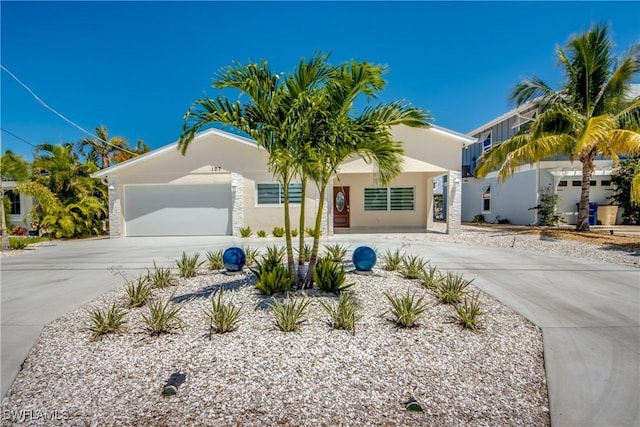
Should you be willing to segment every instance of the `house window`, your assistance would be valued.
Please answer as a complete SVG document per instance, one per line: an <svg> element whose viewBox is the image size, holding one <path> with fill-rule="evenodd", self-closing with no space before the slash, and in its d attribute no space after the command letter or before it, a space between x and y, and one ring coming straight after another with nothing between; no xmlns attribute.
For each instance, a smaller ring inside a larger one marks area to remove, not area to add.
<svg viewBox="0 0 640 427"><path fill-rule="evenodd" d="M611 181L609 180L602 180L601 182L601 186L611 186Z"/></svg>
<svg viewBox="0 0 640 427"><path fill-rule="evenodd" d="M567 182L566 180L562 180L561 182L560 180L558 186L561 187L567 187Z"/></svg>
<svg viewBox="0 0 640 427"><path fill-rule="evenodd" d="M581 187L582 183L581 181L575 180L573 181L572 182L572 186L575 187Z"/></svg>
<svg viewBox="0 0 640 427"><path fill-rule="evenodd" d="M277 183L257 183L257 205L280 205L284 203L284 190L281 184ZM289 203L298 204L301 202L301 184L295 184L293 183L289 185Z"/></svg>
<svg viewBox="0 0 640 427"><path fill-rule="evenodd" d="M491 148L492 144L491 132L489 132L486 136L482 143L482 149L483 153L487 151Z"/></svg>
<svg viewBox="0 0 640 427"><path fill-rule="evenodd" d="M11 205L10 212L11 215L21 215L20 194L15 192L11 190L6 190L5 194L9 201Z"/></svg>
<svg viewBox="0 0 640 427"><path fill-rule="evenodd" d="M364 211L412 211L415 207L415 189L412 187L394 187L390 188L364 188Z"/></svg>
<svg viewBox="0 0 640 427"><path fill-rule="evenodd" d="M485 213L490 213L491 211L491 186L489 185L483 187L482 200L482 212Z"/></svg>
<svg viewBox="0 0 640 427"><path fill-rule="evenodd" d="M590 182L590 186L596 186L596 182L595 180L591 180Z"/></svg>

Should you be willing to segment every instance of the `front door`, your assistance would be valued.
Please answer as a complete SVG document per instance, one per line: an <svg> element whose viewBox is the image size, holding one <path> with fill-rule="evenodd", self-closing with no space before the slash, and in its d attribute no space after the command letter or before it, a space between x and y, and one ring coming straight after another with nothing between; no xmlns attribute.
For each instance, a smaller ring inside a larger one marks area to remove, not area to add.
<svg viewBox="0 0 640 427"><path fill-rule="evenodd" d="M349 210L350 212L349 195L349 187L340 186L333 188L333 206L334 228L346 228L350 227Z"/></svg>

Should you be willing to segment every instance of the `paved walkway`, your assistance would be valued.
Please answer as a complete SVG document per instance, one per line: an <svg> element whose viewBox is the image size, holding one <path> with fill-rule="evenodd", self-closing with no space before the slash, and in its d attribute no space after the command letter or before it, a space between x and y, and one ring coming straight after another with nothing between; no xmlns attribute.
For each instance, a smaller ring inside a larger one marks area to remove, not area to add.
<svg viewBox="0 0 640 427"><path fill-rule="evenodd" d="M638 399L640 393L640 273L638 269L571 258L530 253L512 249L482 248L436 243L412 243L407 248L408 253L425 256L441 269L455 270L475 279L474 283L542 328L552 424L556 426L640 426ZM188 253L219 249L250 242L233 238L190 237L186 238L129 238L50 243L30 253L2 258L1 350L2 366L2 396L6 393L43 326L101 294L124 283L117 271L134 278L155 260L159 265L171 266L185 249ZM349 244L354 247L365 242L383 251L402 243L379 235L336 235L328 241ZM265 246L274 242L270 239L251 239L250 246Z"/></svg>

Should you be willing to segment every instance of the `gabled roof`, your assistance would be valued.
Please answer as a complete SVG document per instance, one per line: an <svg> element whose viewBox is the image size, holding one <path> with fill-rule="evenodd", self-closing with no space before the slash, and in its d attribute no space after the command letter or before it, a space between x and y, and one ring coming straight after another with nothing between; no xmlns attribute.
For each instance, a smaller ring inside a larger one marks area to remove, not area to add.
<svg viewBox="0 0 640 427"><path fill-rule="evenodd" d="M143 162L151 160L164 155L168 153L177 151L178 141L172 143L126 161L104 169L92 174L93 177L100 178L128 169ZM212 128L199 133L195 136L194 140L202 138L211 135L217 135L232 140L241 144L249 145L255 148L261 149L253 140L218 129Z"/></svg>

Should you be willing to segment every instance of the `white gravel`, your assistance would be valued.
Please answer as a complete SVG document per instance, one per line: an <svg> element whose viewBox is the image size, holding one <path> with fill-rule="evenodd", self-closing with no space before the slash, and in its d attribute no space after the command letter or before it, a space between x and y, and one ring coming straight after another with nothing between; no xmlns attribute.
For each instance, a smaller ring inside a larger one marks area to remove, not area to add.
<svg viewBox="0 0 640 427"><path fill-rule="evenodd" d="M548 405L540 329L486 295L479 295L486 313L480 332L464 330L454 322L452 307L438 304L432 294L417 281L403 280L399 275L376 269L373 276L348 275L365 316L354 334L331 329L318 300L333 301L335 296L317 291L306 292L313 301L300 333L282 333L274 326L268 304L271 299L256 293L252 273L233 276L203 271L194 279L182 279L176 288L154 291L155 297L166 298L174 292L183 307L180 316L186 322L186 330L151 338L141 318L146 308L131 309L126 318L127 332L90 343L89 310L116 302L125 305L124 289L115 290L47 325L2 404L5 425L23 425L10 415L33 409L28 425L56 425L43 417L56 413L58 425L190 425L223 426L230 425L549 425ZM210 304L210 295L223 286L226 298L243 308L239 330L210 339L202 311ZM402 295L408 290L429 300L429 309L416 329L397 329L388 319L385 292ZM173 372L187 374L175 397L161 397L162 387ZM404 403L414 397L425 408L423 413L406 412Z"/></svg>
<svg viewBox="0 0 640 427"><path fill-rule="evenodd" d="M233 276L201 270L196 278L180 280L178 287L154 291L154 298L168 298L173 292L182 307L180 317L187 323L184 330L151 338L141 318L147 307L131 309L125 319L126 332L91 343L89 311L116 303L126 305L124 286L108 293L46 326L2 403L3 425L195 426L268 425L440 425L445 426L468 425L549 425L549 407L544 370L541 331L533 324L480 291L484 311L483 328L477 332L465 331L455 323L452 307L437 303L431 292L416 282L376 268L372 277L349 274L364 317L354 333L330 329L319 301L333 301L336 296L315 291L306 292L313 301L301 332L284 334L275 328L268 305L271 300L254 290L255 279L251 273ZM419 240L510 248L574 256L637 267L639 253L570 241L543 239L537 236L464 226L461 235L430 234L389 235L404 242ZM417 329L397 329L388 319L388 302L382 293L403 294L408 290L426 298L430 306ZM210 337L202 310L209 306L211 294L224 287L225 298L242 307L240 326L232 333ZM187 374L175 397L160 396L168 377L175 372ZM406 412L404 403L413 397L425 408L423 413Z"/></svg>

